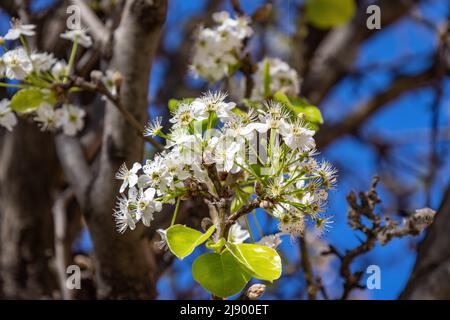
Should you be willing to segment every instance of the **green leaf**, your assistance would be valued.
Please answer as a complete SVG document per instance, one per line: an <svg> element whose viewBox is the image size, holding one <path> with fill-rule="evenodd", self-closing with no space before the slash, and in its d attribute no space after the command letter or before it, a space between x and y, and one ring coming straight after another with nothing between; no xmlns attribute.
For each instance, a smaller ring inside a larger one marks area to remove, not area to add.
<svg viewBox="0 0 450 320"><path fill-rule="evenodd" d="M274 100L280 102L288 107L291 107L292 105L290 100L286 95L286 94L281 91L277 91L273 96Z"/></svg>
<svg viewBox="0 0 450 320"><path fill-rule="evenodd" d="M321 29L327 29L342 25L350 21L354 15L356 10L356 5L355 0L306 0L305 6L306 8L305 12L307 20L315 27Z"/></svg>
<svg viewBox="0 0 450 320"><path fill-rule="evenodd" d="M194 229L181 225L177 224L172 226L168 228L166 234L168 246L172 253L180 259L182 259L192 253L194 249L205 241L215 232L216 226L214 225L209 228L206 233L202 233Z"/></svg>
<svg viewBox="0 0 450 320"><path fill-rule="evenodd" d="M215 253L207 253L200 256L195 260L192 266L192 271L193 277L200 285L213 294L220 297L228 297L238 293L243 289L250 279L251 277L242 267L241 265L229 251L225 250L221 254Z"/></svg>
<svg viewBox="0 0 450 320"><path fill-rule="evenodd" d="M275 250L271 248L262 245L242 243L243 244L235 244L227 243L226 246L234 256L252 276L258 279L270 281L276 280L281 276L282 270L281 258Z"/></svg>
<svg viewBox="0 0 450 320"><path fill-rule="evenodd" d="M296 114L303 113L305 114L306 118L306 120L310 122L315 123L323 124L323 118L320 109L313 105L307 100L303 98L291 98L292 102L292 107L294 111Z"/></svg>
<svg viewBox="0 0 450 320"><path fill-rule="evenodd" d="M233 198L230 209L231 213L234 213L240 209L243 205L248 203L250 199L251 195L253 191L253 187L249 186L244 188L238 187L235 190L235 194L237 195ZM247 191L251 190L250 191L250 192Z"/></svg>
<svg viewBox="0 0 450 320"><path fill-rule="evenodd" d="M320 109L313 105L307 100L303 98L290 97L286 96L283 92L279 91L274 94L274 100L282 103L297 115L300 113L304 113L307 121L314 123L323 124L323 118Z"/></svg>
<svg viewBox="0 0 450 320"><path fill-rule="evenodd" d="M56 99L52 93L45 90L34 88L29 89L23 89L19 91L15 94L11 100L10 106L13 111L20 113L29 112L39 108L41 104L45 102L51 104L56 103Z"/></svg>
<svg viewBox="0 0 450 320"><path fill-rule="evenodd" d="M205 245L208 249L218 252L222 249L225 244L226 240L223 237L218 240L220 241L215 242L211 240L207 241Z"/></svg>
<svg viewBox="0 0 450 320"><path fill-rule="evenodd" d="M266 98L270 96L270 85L271 81L270 70L270 64L268 59L265 59L263 65L263 78L264 98Z"/></svg>

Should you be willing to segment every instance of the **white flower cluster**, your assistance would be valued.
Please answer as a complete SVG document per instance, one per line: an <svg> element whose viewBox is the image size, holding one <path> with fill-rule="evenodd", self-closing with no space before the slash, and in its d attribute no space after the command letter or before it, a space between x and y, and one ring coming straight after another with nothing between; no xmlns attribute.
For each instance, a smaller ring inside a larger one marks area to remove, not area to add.
<svg viewBox="0 0 450 320"><path fill-rule="evenodd" d="M266 95L271 96L279 90L288 96L298 96L300 89L300 84L299 77L296 71L290 67L287 63L277 58L267 58L258 63L257 70L254 75L254 87L252 93L252 100L262 100ZM267 63L268 75L270 79L270 84L267 92L263 92L266 90L264 85L265 79L265 69Z"/></svg>
<svg viewBox="0 0 450 320"><path fill-rule="evenodd" d="M252 35L252 30L249 24L249 18L243 17L231 18L227 12L218 12L213 15L213 19L218 24L212 28L204 28L199 31L195 47L193 59L191 67L195 75L200 76L212 82L215 82L231 74L234 69L238 66L242 54L244 38L245 39Z"/></svg>
<svg viewBox="0 0 450 320"><path fill-rule="evenodd" d="M57 82L62 83L70 72L68 64L63 60L57 60L52 53L40 52L28 52L27 48L23 46L18 46L13 49L7 50L0 58L0 78L5 78L9 80L19 80L24 82L23 88L38 88L45 94L49 94L52 83ZM40 125L43 130L61 129L66 135L76 135L84 126L85 110L70 104L64 104L60 107L56 107L47 103L42 103L34 112L33 119ZM19 39L25 44L24 36L35 36L34 25L24 25L18 20L13 20L11 28L4 37L0 37L0 42L4 43L5 40L13 41ZM17 119L10 107L10 101L5 99L0 103L0 125L11 131L13 127L17 124ZM68 31L61 35L62 38L77 42L81 45L87 47L92 44L91 38L86 34L86 30L74 30ZM8 86L8 82L3 85Z"/></svg>
<svg viewBox="0 0 450 320"><path fill-rule="evenodd" d="M84 118L86 114L84 110L74 105L68 104L63 104L61 108L54 108L53 106L46 103L43 103L35 112L35 117L32 119L40 125L42 130L47 130L51 131L57 129L61 129L65 135L73 136L76 135L79 131L83 129L84 125Z"/></svg>
<svg viewBox="0 0 450 320"><path fill-rule="evenodd" d="M327 191L333 187L336 181L336 172L327 162L319 163L314 159L315 153L314 133L302 119L286 110L281 104L272 102L260 106L259 110L238 111L235 103L225 101L226 95L221 93L208 93L188 103L181 102L170 120L173 125L171 132L167 135L162 132L160 118L146 129L147 135L158 135L166 139L166 150L159 154L152 160L147 160L144 166L136 162L130 171L123 165L116 177L124 181L119 192L125 193L128 186L128 197L123 194L120 198L114 215L117 221L118 230L123 232L128 228L133 229L138 221L142 220L148 226L154 212L160 211L163 203L172 203L178 198L183 200L193 195L199 195L213 202L225 197L229 200L242 196L244 186L251 187L252 191L247 194L249 201L257 201L258 205L280 222L279 231L296 236L303 233L306 217L322 229L327 223L327 219L322 217L323 208L327 198Z"/></svg>

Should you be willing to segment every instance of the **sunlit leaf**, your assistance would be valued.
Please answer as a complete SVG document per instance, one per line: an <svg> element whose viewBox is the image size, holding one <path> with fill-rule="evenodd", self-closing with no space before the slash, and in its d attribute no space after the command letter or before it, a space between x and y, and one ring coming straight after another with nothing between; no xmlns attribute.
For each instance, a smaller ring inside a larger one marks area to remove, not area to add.
<svg viewBox="0 0 450 320"><path fill-rule="evenodd" d="M354 15L356 10L356 5L355 0L306 0L305 7L305 16L309 23L318 28L323 29L327 29L342 25L350 21Z"/></svg>
<svg viewBox="0 0 450 320"><path fill-rule="evenodd" d="M192 273L195 280L207 290L216 296L223 297L231 296L240 292L252 277L243 269L241 265L228 250L224 250L221 254L217 253L207 253L200 256L195 260L192 266Z"/></svg>
<svg viewBox="0 0 450 320"><path fill-rule="evenodd" d="M201 232L183 225L174 225L167 229L166 235L168 246L172 253L180 259L182 259L192 253L194 249L208 239L214 232L216 227L214 225L209 228L206 233L201 233Z"/></svg>
<svg viewBox="0 0 450 320"><path fill-rule="evenodd" d="M262 245L242 243L240 244L236 244L226 243L227 247L233 255L253 277L263 280L272 281L277 279L281 276L282 268L281 259L276 250Z"/></svg>
<svg viewBox="0 0 450 320"><path fill-rule="evenodd" d="M15 94L11 100L11 104L10 105L11 109L18 113L29 112L33 111L40 107L42 103L46 103L53 104L56 102L56 99L52 93L44 90L35 88L29 89L23 89L19 91Z"/></svg>

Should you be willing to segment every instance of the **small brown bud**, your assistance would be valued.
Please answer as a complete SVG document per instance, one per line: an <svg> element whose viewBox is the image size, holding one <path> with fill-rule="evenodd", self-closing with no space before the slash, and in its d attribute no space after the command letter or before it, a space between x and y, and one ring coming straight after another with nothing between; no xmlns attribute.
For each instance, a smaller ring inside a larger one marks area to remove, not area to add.
<svg viewBox="0 0 450 320"><path fill-rule="evenodd" d="M114 72L112 79L114 86L119 89L122 85L124 79L123 78L122 74L120 72L116 71L117 72Z"/></svg>
<svg viewBox="0 0 450 320"><path fill-rule="evenodd" d="M264 200L260 202L260 207L264 209L269 209L273 207L272 203L270 201Z"/></svg>
<svg viewBox="0 0 450 320"><path fill-rule="evenodd" d="M266 289L266 285L262 284L254 284L248 289L246 293L246 297L251 300L255 300L260 298L264 294Z"/></svg>

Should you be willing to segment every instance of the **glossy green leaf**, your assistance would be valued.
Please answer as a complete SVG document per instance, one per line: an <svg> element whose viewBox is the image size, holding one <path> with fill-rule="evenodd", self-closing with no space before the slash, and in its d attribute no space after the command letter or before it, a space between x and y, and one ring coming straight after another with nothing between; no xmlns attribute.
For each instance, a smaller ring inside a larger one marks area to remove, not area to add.
<svg viewBox="0 0 450 320"><path fill-rule="evenodd" d="M286 96L283 92L279 91L274 94L274 100L282 103L292 111L296 114L304 113L307 121L314 123L323 124L323 118L320 109L313 105L307 100L303 98L293 98Z"/></svg>
<svg viewBox="0 0 450 320"><path fill-rule="evenodd" d="M288 107L291 107L291 103L289 98L286 95L286 94L281 91L277 91L273 96L274 100L280 102Z"/></svg>
<svg viewBox="0 0 450 320"><path fill-rule="evenodd" d="M327 29L342 25L350 21L356 12L356 5L355 0L306 0L305 7L305 16L309 23L320 29Z"/></svg>
<svg viewBox="0 0 450 320"><path fill-rule="evenodd" d="M208 239L214 232L216 227L214 225L209 228L206 233L203 233L191 228L181 225L177 224L172 226L168 228L166 234L168 246L172 253L180 259L182 259L192 253L194 249Z"/></svg>
<svg viewBox="0 0 450 320"><path fill-rule="evenodd" d="M276 250L262 245L242 243L240 244L235 244L227 243L226 246L234 256L252 276L258 279L270 281L276 280L281 276L282 270L282 266L281 259Z"/></svg>
<svg viewBox="0 0 450 320"><path fill-rule="evenodd" d="M227 249L220 254L218 253L207 253L200 256L195 260L192 266L192 271L193 277L200 285L213 294L220 297L228 297L238 293L243 289L250 279L251 277L242 267L240 263L236 259Z"/></svg>
<svg viewBox="0 0 450 320"><path fill-rule="evenodd" d="M34 88L29 89L23 89L19 91L15 94L11 100L10 106L12 110L19 113L28 112L35 110L43 103L55 104L56 100L53 94L47 91L40 89Z"/></svg>

